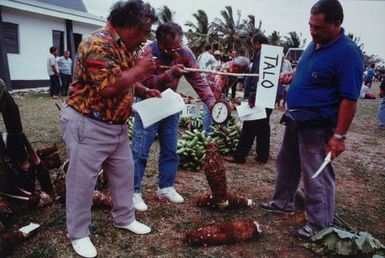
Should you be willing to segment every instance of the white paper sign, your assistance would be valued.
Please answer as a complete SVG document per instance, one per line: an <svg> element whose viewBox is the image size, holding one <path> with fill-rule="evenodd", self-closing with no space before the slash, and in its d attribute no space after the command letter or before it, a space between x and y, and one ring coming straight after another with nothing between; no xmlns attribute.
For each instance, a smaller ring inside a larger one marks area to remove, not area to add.
<svg viewBox="0 0 385 258"><path fill-rule="evenodd" d="M281 68L282 63L283 51L283 47L268 45L262 45L260 62L259 77L256 94L256 105L274 109L275 105L276 94L279 80L279 76Z"/></svg>
<svg viewBox="0 0 385 258"><path fill-rule="evenodd" d="M193 104L186 104L182 111L181 112L181 117L195 117L200 115L200 111L202 106L202 103L197 103Z"/></svg>
<svg viewBox="0 0 385 258"><path fill-rule="evenodd" d="M247 121L263 119L267 117L265 109L265 107L255 106L252 108L250 108L249 104L246 102L242 102L240 106L237 106L237 112L240 120L243 121Z"/></svg>
<svg viewBox="0 0 385 258"><path fill-rule="evenodd" d="M184 108L185 104L181 96L170 89L168 89L161 93L161 98L156 97L147 99L133 104L133 109L138 112L141 118L144 128L146 128L161 120L162 119L179 112Z"/></svg>

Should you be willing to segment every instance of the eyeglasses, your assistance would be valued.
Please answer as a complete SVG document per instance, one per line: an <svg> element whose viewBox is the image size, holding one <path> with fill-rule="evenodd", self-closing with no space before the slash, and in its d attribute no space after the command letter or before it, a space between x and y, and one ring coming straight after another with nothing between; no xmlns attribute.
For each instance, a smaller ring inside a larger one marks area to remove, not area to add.
<svg viewBox="0 0 385 258"><path fill-rule="evenodd" d="M163 52L165 52L167 54L174 54L180 51L182 48L180 45L179 47L173 48L168 48L162 47Z"/></svg>

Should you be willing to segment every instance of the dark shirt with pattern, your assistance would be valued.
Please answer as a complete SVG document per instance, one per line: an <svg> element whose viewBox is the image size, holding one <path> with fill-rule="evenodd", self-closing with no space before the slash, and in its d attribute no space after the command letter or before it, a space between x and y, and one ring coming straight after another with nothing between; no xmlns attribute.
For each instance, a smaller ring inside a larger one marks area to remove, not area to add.
<svg viewBox="0 0 385 258"><path fill-rule="evenodd" d="M145 56L150 54L155 57L157 57L158 68L150 73L150 75L146 76L142 82L145 86L163 91L169 88L176 91L178 85L180 80L180 77L174 75L170 70L165 70L158 67L161 65L172 66L177 64L181 64L188 68L199 68L199 66L192 51L186 46L182 47L178 52L178 56L175 58L170 57L163 52L159 47L156 41L143 48L140 56ZM212 92L205 78L198 72L189 72L184 75L186 79L191 85L202 100L207 104L213 103L215 100Z"/></svg>
<svg viewBox="0 0 385 258"><path fill-rule="evenodd" d="M101 95L101 91L113 85L119 78L122 72L134 66L135 62L134 53L127 50L116 32L109 23L108 25L94 32L91 37L85 39L80 43L75 65L74 74L74 80L69 98L67 100L67 104L84 115L98 120L110 123L124 123L132 113L131 107L133 102L134 91L134 87L130 87L126 92L118 95L106 97Z"/></svg>
<svg viewBox="0 0 385 258"><path fill-rule="evenodd" d="M207 80L213 92L216 99L216 100L220 100L222 92L226 91L225 87L230 84L228 83L231 77L237 78L233 76L223 75L221 75L212 73L207 76ZM217 71L223 72L234 73L234 61L228 61L220 66Z"/></svg>

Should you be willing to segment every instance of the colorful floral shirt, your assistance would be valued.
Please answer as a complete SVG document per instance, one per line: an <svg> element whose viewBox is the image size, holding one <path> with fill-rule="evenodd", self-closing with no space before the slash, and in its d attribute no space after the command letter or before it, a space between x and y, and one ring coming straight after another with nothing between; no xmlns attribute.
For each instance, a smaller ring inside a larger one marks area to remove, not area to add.
<svg viewBox="0 0 385 258"><path fill-rule="evenodd" d="M178 56L174 59L164 54L159 48L157 42L153 42L153 43L145 47L141 53L141 56L145 56L150 54L155 57L157 57L157 63L158 67L156 70L152 71L150 75L146 76L142 82L146 86L150 88L154 88L163 91L169 88L175 91L177 87L180 80L180 77L175 76L171 71L159 68L160 65L172 66L177 64L181 64L188 68L199 68L198 64L193 53L188 47L184 47L179 50ZM212 92L208 84L206 79L198 72L191 72L184 75L186 79L194 89L200 98L207 104L213 103L215 100Z"/></svg>
<svg viewBox="0 0 385 258"><path fill-rule="evenodd" d="M119 95L108 97L100 95L102 90L114 84L119 78L122 72L134 66L134 53L128 51L111 25L106 26L93 33L91 37L85 39L80 43L75 65L74 74L74 80L69 98L67 100L67 104L84 115L95 119L109 123L124 123L132 112L131 105L132 107L134 92L134 87L130 87L128 91Z"/></svg>
<svg viewBox="0 0 385 258"><path fill-rule="evenodd" d="M230 76L224 75L212 74L207 75L207 80L214 94L216 100L222 99L221 98L221 94L225 89L225 88L228 84L228 83ZM220 66L218 70L218 71L223 72L233 73L233 65L234 61L228 61Z"/></svg>

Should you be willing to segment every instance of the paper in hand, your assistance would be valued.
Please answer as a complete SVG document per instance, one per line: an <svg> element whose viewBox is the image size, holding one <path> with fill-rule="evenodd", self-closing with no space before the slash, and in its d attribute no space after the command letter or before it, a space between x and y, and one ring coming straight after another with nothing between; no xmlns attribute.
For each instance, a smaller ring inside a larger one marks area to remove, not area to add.
<svg viewBox="0 0 385 258"><path fill-rule="evenodd" d="M140 115L144 128L146 128L161 120L162 119L179 112L184 108L185 104L181 96L170 89L168 89L161 93L161 98L153 97L133 104L133 109Z"/></svg>
<svg viewBox="0 0 385 258"><path fill-rule="evenodd" d="M255 106L252 108L250 108L249 104L246 102L242 102L241 105L240 105L236 107L239 118L242 121L249 121L254 120L263 119L267 117L266 112L264 107L256 106Z"/></svg>

